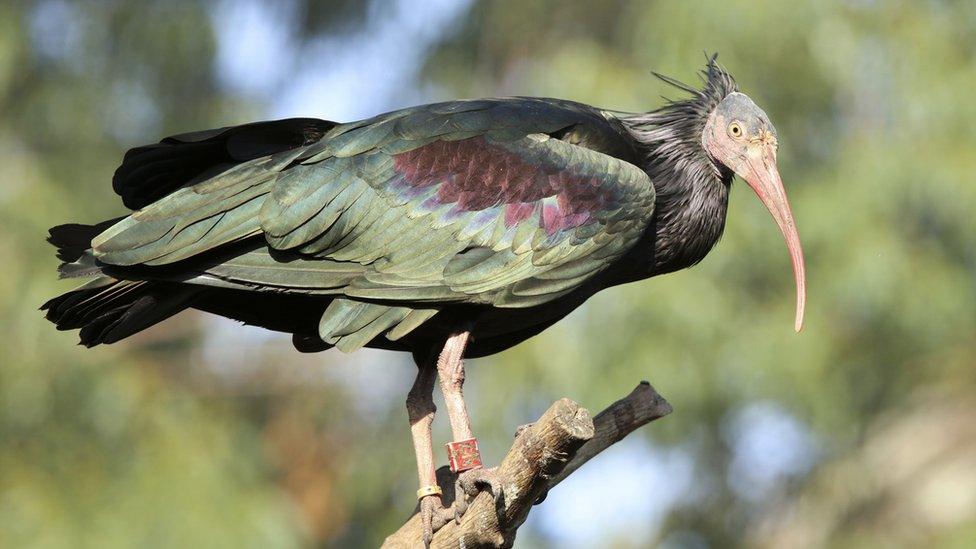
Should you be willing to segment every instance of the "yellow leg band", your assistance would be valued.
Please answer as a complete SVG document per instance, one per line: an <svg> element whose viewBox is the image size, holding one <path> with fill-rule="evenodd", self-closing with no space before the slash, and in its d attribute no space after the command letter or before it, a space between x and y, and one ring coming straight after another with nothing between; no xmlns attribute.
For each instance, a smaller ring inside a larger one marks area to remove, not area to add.
<svg viewBox="0 0 976 549"><path fill-rule="evenodd" d="M440 487L436 485L428 485L420 488L417 492L417 498L422 499L427 496L438 495L438 496L442 495L442 491Z"/></svg>

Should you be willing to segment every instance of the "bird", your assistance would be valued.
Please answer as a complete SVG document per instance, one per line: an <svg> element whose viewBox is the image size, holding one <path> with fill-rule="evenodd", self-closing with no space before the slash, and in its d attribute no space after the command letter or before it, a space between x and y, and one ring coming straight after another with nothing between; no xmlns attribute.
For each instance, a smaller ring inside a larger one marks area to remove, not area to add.
<svg viewBox="0 0 976 549"><path fill-rule="evenodd" d="M298 352L377 348L411 353L419 370L405 402L417 461L424 543L453 515L444 506L436 479L431 430L435 378L443 393L454 439L447 444L448 462L466 489L500 491L491 469L484 467L463 397L464 359L496 354L544 331L601 290L688 268L700 262L723 235L732 180L739 175L768 209L786 241L796 285L795 331L802 328L806 295L804 258L795 221L777 167L778 134L766 113L745 93L713 54L700 72L700 87L654 73L683 94L648 112L615 111L563 99L520 97L450 101L408 108L345 124L310 117L274 120L177 135L127 151L111 182L130 214L92 225L74 223L51 227L48 241L56 247L61 278L85 278L88 282L43 304L42 309L59 330L79 330L80 343L88 347L118 342L190 308L291 335Z"/></svg>

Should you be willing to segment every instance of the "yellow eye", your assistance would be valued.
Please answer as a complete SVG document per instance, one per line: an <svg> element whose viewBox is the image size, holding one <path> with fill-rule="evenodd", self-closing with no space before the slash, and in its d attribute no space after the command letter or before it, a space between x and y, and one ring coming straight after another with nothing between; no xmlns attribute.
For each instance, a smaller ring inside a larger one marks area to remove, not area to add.
<svg viewBox="0 0 976 549"><path fill-rule="evenodd" d="M730 135L734 138L740 138L743 134L743 130L739 122L732 122L729 126L728 131Z"/></svg>

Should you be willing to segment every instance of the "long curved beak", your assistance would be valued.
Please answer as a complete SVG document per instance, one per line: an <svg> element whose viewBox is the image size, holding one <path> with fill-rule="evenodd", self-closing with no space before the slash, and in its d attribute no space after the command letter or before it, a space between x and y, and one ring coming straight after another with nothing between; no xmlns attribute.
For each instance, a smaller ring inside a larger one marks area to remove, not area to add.
<svg viewBox="0 0 976 549"><path fill-rule="evenodd" d="M770 212L784 236L792 262L796 287L796 305L795 330L799 332L803 325L806 295L805 268L803 253L794 218L776 165L776 149L773 143L766 142L754 147L751 147L741 175Z"/></svg>

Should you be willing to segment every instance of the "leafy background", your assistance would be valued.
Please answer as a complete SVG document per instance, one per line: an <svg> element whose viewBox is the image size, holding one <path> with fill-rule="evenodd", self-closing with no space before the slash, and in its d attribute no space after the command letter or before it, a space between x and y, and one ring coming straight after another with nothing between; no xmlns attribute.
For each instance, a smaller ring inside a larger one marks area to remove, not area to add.
<svg viewBox="0 0 976 549"><path fill-rule="evenodd" d="M972 244L976 206L976 32L976 2L947 0L643 1L470 0L145 2L38 0L0 3L0 427L0 547L375 547L411 511L415 477L403 401L414 371L406 357L388 353L297 355L286 338L189 313L121 344L87 351L43 321L36 308L48 297L72 286L55 280L53 251L42 242L48 226L67 221L94 222L123 212L108 183L124 149L172 133L300 114L347 121L393 108L450 98L522 94L561 97L624 110L647 110L680 93L649 76L650 69L693 82L707 52L720 51L720 60L773 119L781 137L780 165L804 239L810 278L809 318L803 335L791 333L792 288L786 252L772 222L752 195L736 183L725 238L703 264L691 270L604 292L547 333L499 356L471 361L468 385L475 430L492 462L507 450L515 426L535 418L553 399L568 395L596 411L646 377L674 404L676 412L601 456L554 491L520 532L517 547L973 547L976 539L976 249ZM447 441L446 420L438 418L435 435Z"/></svg>

